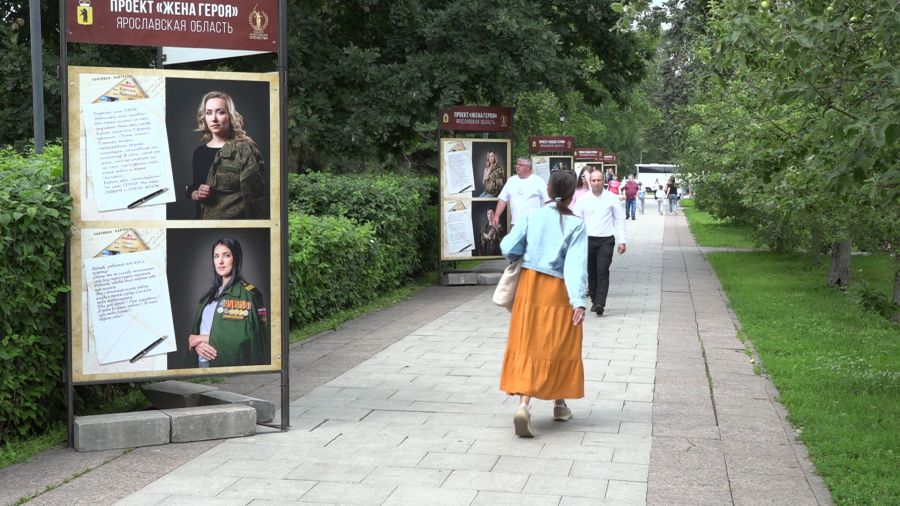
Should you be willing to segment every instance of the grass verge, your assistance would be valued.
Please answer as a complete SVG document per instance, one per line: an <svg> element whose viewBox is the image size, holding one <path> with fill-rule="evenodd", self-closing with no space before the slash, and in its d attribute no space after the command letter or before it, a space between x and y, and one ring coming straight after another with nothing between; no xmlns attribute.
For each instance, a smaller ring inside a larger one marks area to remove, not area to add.
<svg viewBox="0 0 900 506"><path fill-rule="evenodd" d="M327 318L296 329L291 330L289 340L292 344L324 331L337 329L345 322L365 314L391 306L407 298L424 289L437 283L437 272L431 272L408 284L383 294L367 304L338 311Z"/></svg>
<svg viewBox="0 0 900 506"><path fill-rule="evenodd" d="M900 480L896 471L900 466L900 343L897 327L857 300L861 291L870 291L888 297L894 272L891 259L886 256L853 257L850 295L825 285L826 266L811 268L809 256L759 253L718 253L707 255L741 324L743 335L751 341L761 359L762 367L779 390L780 400L789 411L789 419L799 430L818 472L825 480L836 504L900 504ZM752 247L750 228L712 219L707 213L689 208L686 212L694 238L703 246Z"/></svg>
<svg viewBox="0 0 900 506"><path fill-rule="evenodd" d="M693 201L688 205L682 205L689 224L690 229L698 245L709 247L755 248L756 246L752 240L752 230L750 226L737 224L730 221L715 219L707 213L693 207ZM682 204L689 201L682 200Z"/></svg>
<svg viewBox="0 0 900 506"><path fill-rule="evenodd" d="M708 256L726 293L747 337L760 355L765 370L779 390L781 402L788 408L790 421L798 428L819 474L826 480L836 504L900 504L900 418L900 341L897 328L885 319L850 301L848 295L825 285L825 268L808 268L808 258L770 253L716 253ZM889 259L884 256L852 259L854 274L867 277L871 286L874 279L891 280L876 274L889 268Z"/></svg>

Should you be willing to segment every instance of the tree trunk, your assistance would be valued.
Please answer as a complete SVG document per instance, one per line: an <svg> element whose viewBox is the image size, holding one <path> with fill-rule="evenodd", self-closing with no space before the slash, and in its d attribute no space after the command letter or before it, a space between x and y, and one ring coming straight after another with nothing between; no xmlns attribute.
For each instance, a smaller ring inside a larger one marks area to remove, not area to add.
<svg viewBox="0 0 900 506"><path fill-rule="evenodd" d="M893 285L893 297L892 301L894 306L894 311L890 318L892 322L900 324L900 262L895 261L895 271Z"/></svg>
<svg viewBox="0 0 900 506"><path fill-rule="evenodd" d="M851 241L847 240L842 242L833 244L831 248L831 263L828 275L828 286L837 286L844 290L849 287L850 277Z"/></svg>
<svg viewBox="0 0 900 506"><path fill-rule="evenodd" d="M815 267L820 267L822 260L822 235L818 226L814 226L811 231L811 241L812 265Z"/></svg>

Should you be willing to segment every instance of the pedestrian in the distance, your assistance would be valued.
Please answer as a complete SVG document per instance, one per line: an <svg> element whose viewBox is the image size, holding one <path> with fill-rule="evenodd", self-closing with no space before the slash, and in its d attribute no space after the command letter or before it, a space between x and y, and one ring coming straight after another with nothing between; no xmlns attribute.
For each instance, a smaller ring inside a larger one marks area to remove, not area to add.
<svg viewBox="0 0 900 506"><path fill-rule="evenodd" d="M529 406L531 398L555 400L553 418L559 421L569 420L573 415L564 400L584 397L584 376L582 358L583 321L585 312L587 241L584 222L573 214L569 207L576 188L576 175L570 171L556 171L551 174L548 189L551 203L524 216L501 242L502 254L511 260L524 259L511 316L510 325L499 388L511 395L518 395L520 401L513 419L515 434L521 437L533 437L535 432L532 426ZM595 176L602 186L603 173L596 171Z"/></svg>
<svg viewBox="0 0 900 506"><path fill-rule="evenodd" d="M608 183L608 191L618 196L620 193L621 180L614 178Z"/></svg>
<svg viewBox="0 0 900 506"><path fill-rule="evenodd" d="M639 181L638 183L639 187L638 195L639 207L639 211L643 216L645 209L645 205L646 191Z"/></svg>
<svg viewBox="0 0 900 506"><path fill-rule="evenodd" d="M634 176L630 174L623 188L625 200L626 221L628 219L636 220L636 212L637 198L640 188L639 184L635 181Z"/></svg>
<svg viewBox="0 0 900 506"><path fill-rule="evenodd" d="M663 204L666 199L666 196L662 185L659 185L655 193L655 198L657 202L658 208L658 214L663 216Z"/></svg>
<svg viewBox="0 0 900 506"><path fill-rule="evenodd" d="M669 214L677 214L678 190L678 186L675 181L675 177L671 176L666 186L666 194L668 199L669 205Z"/></svg>

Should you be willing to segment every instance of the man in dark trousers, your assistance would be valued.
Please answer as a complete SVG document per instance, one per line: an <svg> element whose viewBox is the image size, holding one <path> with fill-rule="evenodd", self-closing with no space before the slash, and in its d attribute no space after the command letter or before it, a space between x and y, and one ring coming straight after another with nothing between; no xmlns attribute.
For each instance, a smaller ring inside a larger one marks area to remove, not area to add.
<svg viewBox="0 0 900 506"><path fill-rule="evenodd" d="M603 190L604 176L599 170L591 173L589 180L591 192L579 198L572 212L583 219L587 228L588 240L588 291L593 304L591 310L601 317L604 313L609 286L609 271L617 241L619 254L626 253L625 219L618 196Z"/></svg>
<svg viewBox="0 0 900 506"><path fill-rule="evenodd" d="M635 180L633 175L629 175L627 181L624 186L623 191L625 198L626 207L625 210L625 220L629 219L636 220L636 203L637 195L640 189L639 185Z"/></svg>

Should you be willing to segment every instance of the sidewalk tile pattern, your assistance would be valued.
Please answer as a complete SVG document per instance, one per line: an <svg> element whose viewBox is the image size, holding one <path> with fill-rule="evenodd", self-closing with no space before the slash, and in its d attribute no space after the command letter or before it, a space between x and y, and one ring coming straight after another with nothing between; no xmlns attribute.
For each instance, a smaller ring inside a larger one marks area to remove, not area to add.
<svg viewBox="0 0 900 506"><path fill-rule="evenodd" d="M518 399L498 391L509 313L490 302L491 288L471 287L467 300L399 335L385 335L375 353L324 383L302 393L291 404L291 431L226 441L191 462L192 470L178 469L122 501L174 500L195 496L196 501L244 499L352 504L644 504L649 472L653 391L661 290L663 219L651 220L631 228L632 250L614 259L612 284L606 316L589 315L584 334L585 398L568 401L575 417L567 423L552 420L552 401L533 401L532 412L537 438L516 438L511 423ZM300 350L292 351L292 362L302 364L296 376L301 380L305 374L321 375L327 370ZM267 386L251 379L242 383L241 393L258 396ZM209 486L188 487L209 481Z"/></svg>

